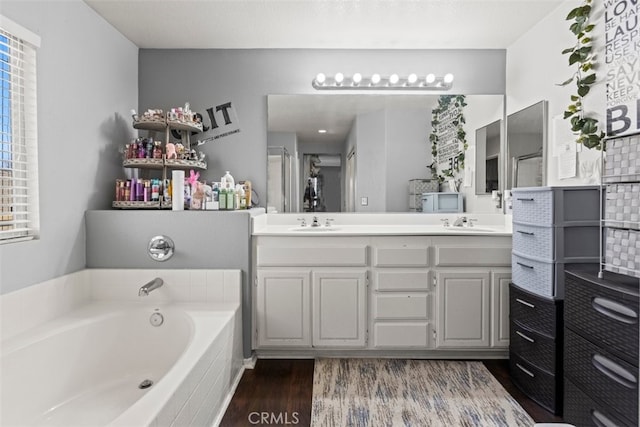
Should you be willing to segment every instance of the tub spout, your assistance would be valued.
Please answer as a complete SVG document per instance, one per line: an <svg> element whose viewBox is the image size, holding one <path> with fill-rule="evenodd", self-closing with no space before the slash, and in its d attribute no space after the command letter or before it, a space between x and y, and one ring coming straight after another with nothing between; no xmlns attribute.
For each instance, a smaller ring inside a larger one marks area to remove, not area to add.
<svg viewBox="0 0 640 427"><path fill-rule="evenodd" d="M148 296L150 292L162 286L164 282L161 278L154 278L154 279L142 286L139 290L139 296Z"/></svg>

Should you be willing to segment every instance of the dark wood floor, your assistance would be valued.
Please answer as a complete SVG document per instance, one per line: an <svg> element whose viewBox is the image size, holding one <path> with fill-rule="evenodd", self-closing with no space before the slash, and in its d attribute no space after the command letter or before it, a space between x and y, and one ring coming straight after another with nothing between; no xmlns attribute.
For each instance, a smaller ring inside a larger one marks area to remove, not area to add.
<svg viewBox="0 0 640 427"><path fill-rule="evenodd" d="M221 423L222 427L278 425L287 425L310 426L314 360L310 359L279 360L271 359L259 359L254 369L245 371ZM561 418L553 415L529 399L509 381L508 360L483 360L486 367L529 414L537 422L560 422Z"/></svg>

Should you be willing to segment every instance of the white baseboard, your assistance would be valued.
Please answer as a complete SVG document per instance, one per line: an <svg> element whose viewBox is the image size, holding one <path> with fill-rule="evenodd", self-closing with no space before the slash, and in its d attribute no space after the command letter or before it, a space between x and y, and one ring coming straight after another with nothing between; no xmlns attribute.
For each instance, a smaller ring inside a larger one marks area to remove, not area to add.
<svg viewBox="0 0 640 427"><path fill-rule="evenodd" d="M243 361L243 367L246 369L254 369L257 361L257 356L255 352L254 352L250 358L245 358Z"/></svg>

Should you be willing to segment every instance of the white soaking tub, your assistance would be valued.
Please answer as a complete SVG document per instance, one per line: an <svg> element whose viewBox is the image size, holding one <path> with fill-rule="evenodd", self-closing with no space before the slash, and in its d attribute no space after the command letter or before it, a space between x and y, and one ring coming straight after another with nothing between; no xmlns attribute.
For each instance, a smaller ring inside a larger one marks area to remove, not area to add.
<svg viewBox="0 0 640 427"><path fill-rule="evenodd" d="M237 305L221 303L216 305L163 303L98 302L89 304L47 323L3 341L0 371L2 382L0 401L0 425L5 426L144 426L197 425L198 420L211 421L216 415L208 412L219 410L210 402L203 404L217 384L230 381L219 376L225 370L231 378L236 373L224 363L233 358L232 349L240 320Z"/></svg>

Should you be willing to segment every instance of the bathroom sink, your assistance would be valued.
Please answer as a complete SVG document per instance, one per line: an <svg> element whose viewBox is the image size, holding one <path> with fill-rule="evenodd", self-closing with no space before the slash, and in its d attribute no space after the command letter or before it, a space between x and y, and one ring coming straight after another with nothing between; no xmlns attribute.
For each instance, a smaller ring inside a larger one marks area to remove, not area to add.
<svg viewBox="0 0 640 427"><path fill-rule="evenodd" d="M485 232L495 232L495 230L486 228L476 227L448 227L444 229L447 231L464 233Z"/></svg>
<svg viewBox="0 0 640 427"><path fill-rule="evenodd" d="M337 231L341 229L337 227L327 226L312 227L310 226L300 227L302 226L298 227L289 228L289 231L298 232L326 232Z"/></svg>

